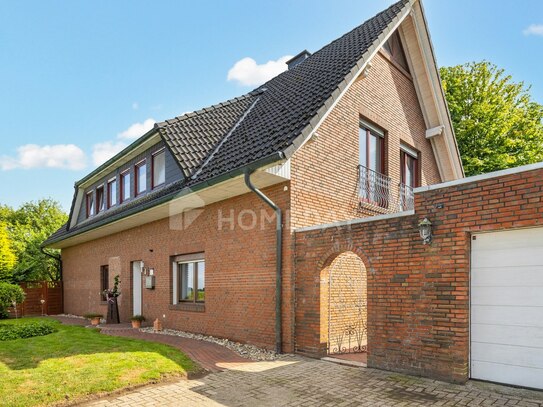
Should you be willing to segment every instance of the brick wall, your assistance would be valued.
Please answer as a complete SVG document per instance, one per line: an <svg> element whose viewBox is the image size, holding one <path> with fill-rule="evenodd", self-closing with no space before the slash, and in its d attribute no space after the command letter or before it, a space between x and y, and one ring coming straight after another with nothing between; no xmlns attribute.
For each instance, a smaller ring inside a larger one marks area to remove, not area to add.
<svg viewBox="0 0 543 407"><path fill-rule="evenodd" d="M295 237L296 251L296 351L311 355L322 355L323 346L321 333L315 328L320 327L321 300L320 273L329 261L345 251L356 253L366 266L368 291L368 366L458 382L462 382L468 379L469 332L469 281L470 241L472 233L543 225L543 169L538 169L416 193L415 215L352 224L345 226L298 232ZM427 216L434 225L434 240L431 245L423 245L418 233L417 223Z"/></svg>
<svg viewBox="0 0 543 407"><path fill-rule="evenodd" d="M180 230L181 220L178 216L161 220L62 250L65 287L65 312L79 315L89 312L106 312L106 305L100 302L100 266L109 264L110 287L115 275L120 274L123 294L119 297L121 319L126 322L132 314L131 262L143 260L146 266L154 268L156 275L156 288L152 290L143 289L143 314L149 321L160 317L166 327L224 337L273 349L275 341L274 325L275 317L275 223L273 212L255 194L251 193L207 206L186 230ZM187 311L171 309L171 256L205 251L206 271L206 291L205 312ZM284 341L285 351L292 351L291 266L291 235L285 231L284 292ZM263 191L285 211L289 209L289 193L283 189L288 183L268 188ZM245 210L254 211L258 218L256 228L248 228L253 221L252 215ZM220 215L223 219L222 228L218 229ZM261 210L268 217L261 217ZM233 222L227 221L232 216Z"/></svg>
<svg viewBox="0 0 543 407"><path fill-rule="evenodd" d="M412 80L390 63L383 54L378 53L372 60L372 67L367 77L359 80L349 89L317 130L318 137L313 141L308 142L293 155L291 167L292 177L291 183L292 209L292 227L299 227L370 215L374 215L380 211L360 210L358 195L359 129L360 118L364 118L373 122L385 130L385 174L395 179L394 190L400 179L400 142L402 141L420 152L421 172L421 185L435 184L441 181L430 142L425 137L426 127Z"/></svg>

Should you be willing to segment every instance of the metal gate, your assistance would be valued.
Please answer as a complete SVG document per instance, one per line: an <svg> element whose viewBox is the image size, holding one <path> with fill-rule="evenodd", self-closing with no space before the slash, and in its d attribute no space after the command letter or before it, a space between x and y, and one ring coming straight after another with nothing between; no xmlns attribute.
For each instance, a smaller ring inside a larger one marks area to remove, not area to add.
<svg viewBox="0 0 543 407"><path fill-rule="evenodd" d="M363 261L355 254L351 252L339 255L330 266L328 296L328 339L327 350L328 354L359 353L367 351L367 288L366 271Z"/></svg>

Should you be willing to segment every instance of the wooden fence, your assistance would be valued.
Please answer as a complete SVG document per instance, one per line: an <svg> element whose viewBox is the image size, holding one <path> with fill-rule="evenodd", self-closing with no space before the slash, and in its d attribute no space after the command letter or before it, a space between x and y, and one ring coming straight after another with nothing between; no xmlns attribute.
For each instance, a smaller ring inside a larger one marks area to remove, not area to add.
<svg viewBox="0 0 543 407"><path fill-rule="evenodd" d="M17 316L57 315L63 312L62 281L42 281L40 282L24 282L19 284L24 290L26 295L25 300L22 304L17 304ZM10 307L9 312L11 316L15 316L15 310Z"/></svg>

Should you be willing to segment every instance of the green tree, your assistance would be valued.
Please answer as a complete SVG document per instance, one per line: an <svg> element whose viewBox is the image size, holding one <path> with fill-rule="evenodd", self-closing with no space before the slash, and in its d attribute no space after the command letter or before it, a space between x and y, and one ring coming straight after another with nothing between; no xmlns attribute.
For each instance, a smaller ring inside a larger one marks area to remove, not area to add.
<svg viewBox="0 0 543 407"><path fill-rule="evenodd" d="M58 280L60 276L60 262L42 252L41 245L48 237L67 221L67 216L62 210L59 203L50 199L43 199L36 202L29 202L24 204L16 210L5 207L0 207L0 221L3 216L8 226L9 233L17 259L13 272L12 281L49 280ZM59 256L58 250L46 250L54 258Z"/></svg>
<svg viewBox="0 0 543 407"><path fill-rule="evenodd" d="M13 269L16 263L16 256L12 248L12 244L8 232L8 227L6 223L0 220L0 281L4 281L11 280L12 274Z"/></svg>
<svg viewBox="0 0 543 407"><path fill-rule="evenodd" d="M441 67L440 73L466 175L473 175L543 161L543 106L533 101L530 95L530 87L526 87L523 82L515 83L510 75L505 75L504 70L484 60L451 67Z"/></svg>

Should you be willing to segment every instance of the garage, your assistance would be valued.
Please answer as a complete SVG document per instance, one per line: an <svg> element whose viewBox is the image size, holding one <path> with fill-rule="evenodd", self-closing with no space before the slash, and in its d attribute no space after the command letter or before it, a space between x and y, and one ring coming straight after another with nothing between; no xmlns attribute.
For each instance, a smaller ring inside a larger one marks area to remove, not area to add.
<svg viewBox="0 0 543 407"><path fill-rule="evenodd" d="M472 237L471 256L471 313L470 352L471 378L540 389L543 388L543 228L532 228L497 232L476 234Z"/></svg>

